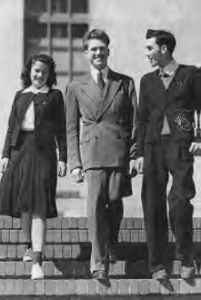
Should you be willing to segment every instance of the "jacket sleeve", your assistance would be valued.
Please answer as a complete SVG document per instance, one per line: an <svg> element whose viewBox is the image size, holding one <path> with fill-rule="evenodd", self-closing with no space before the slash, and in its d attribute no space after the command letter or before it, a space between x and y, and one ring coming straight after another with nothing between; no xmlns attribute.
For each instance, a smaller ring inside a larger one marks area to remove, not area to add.
<svg viewBox="0 0 201 300"><path fill-rule="evenodd" d="M144 77L142 77L140 83L139 102L138 113L137 132L137 156L139 157L144 156L144 147L147 124L149 119L149 105L148 98L146 94L146 81Z"/></svg>
<svg viewBox="0 0 201 300"><path fill-rule="evenodd" d="M16 101L20 93L19 90L15 95L11 110L10 117L9 115L8 128L6 133L5 140L2 154L2 158L10 158L11 153L11 149L13 134L15 126L16 116Z"/></svg>
<svg viewBox="0 0 201 300"><path fill-rule="evenodd" d="M201 106L201 68L195 68L193 74L193 86L192 84L193 92L194 104L195 116L196 116L195 121L195 138L193 138L197 141L198 139L200 142L201 138L201 126L200 122Z"/></svg>
<svg viewBox="0 0 201 300"><path fill-rule="evenodd" d="M70 171L71 171L76 168L82 168L81 156L80 151L80 137L79 139L80 133L80 114L78 104L78 100L76 94L76 86L71 83L68 88L67 90L66 97L66 110L67 138L68 152Z"/></svg>
<svg viewBox="0 0 201 300"><path fill-rule="evenodd" d="M66 135L66 121L65 116L64 103L63 96L60 90L58 92L55 103L56 121L55 119L56 125L56 139L59 151L59 160L62 161L67 162L67 154Z"/></svg>
<svg viewBox="0 0 201 300"><path fill-rule="evenodd" d="M201 68L197 68L195 72L194 81L194 85L195 101L195 110L197 110L200 114L201 110Z"/></svg>
<svg viewBox="0 0 201 300"><path fill-rule="evenodd" d="M130 159L136 159L136 158L137 152L136 154L137 146L137 136L136 138L137 130L137 119L138 115L137 108L137 98L136 91L133 79L131 79L129 87L129 98L131 99L132 103L132 108L131 125L131 137L130 154Z"/></svg>

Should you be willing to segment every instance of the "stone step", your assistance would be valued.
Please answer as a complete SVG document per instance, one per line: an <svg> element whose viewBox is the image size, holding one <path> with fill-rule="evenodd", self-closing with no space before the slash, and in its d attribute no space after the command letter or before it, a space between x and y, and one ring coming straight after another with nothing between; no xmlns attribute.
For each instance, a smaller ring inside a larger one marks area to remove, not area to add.
<svg viewBox="0 0 201 300"><path fill-rule="evenodd" d="M44 246L44 260L63 259L71 259L79 261L85 261L90 259L91 247L91 243L63 243L57 244L53 243L49 243ZM147 260L147 248L146 243L132 243L120 243L116 244L114 250L117 260L124 261L128 261L135 262L139 260ZM0 244L0 261L18 261L22 260L26 248L26 244L6 244ZM193 244L194 256L197 262L201 259L201 242L194 242ZM177 258L174 256L175 250L175 243L169 243L166 250L168 259L171 260Z"/></svg>
<svg viewBox="0 0 201 300"><path fill-rule="evenodd" d="M65 218L60 217L56 218L47 220L47 229L46 242L49 243L54 242L55 244L62 243L75 243L77 242L82 243L89 242L89 236L87 222L87 218L84 217L80 218ZM124 218L121 223L121 225L118 238L118 242L121 243L127 242L136 243L146 242L146 236L144 222L143 218ZM25 238L21 229L21 224L19 219L8 217L0 216L0 243L25 243ZM193 242L201 242L201 218L193 218ZM169 229L169 242L174 242L174 237L170 228Z"/></svg>
<svg viewBox="0 0 201 300"><path fill-rule="evenodd" d="M47 229L46 236L46 243L53 243L57 244L62 243L83 243L90 242L89 234L88 229ZM121 243L137 243L146 242L146 236L145 229L120 229L118 237L118 242ZM7 243L14 244L19 243L17 244L25 243L26 239L21 229L2 229L0 232L0 243L3 244ZM195 229L193 232L193 241L197 242L201 241L201 229ZM174 237L171 230L169 230L169 241L174 243Z"/></svg>
<svg viewBox="0 0 201 300"><path fill-rule="evenodd" d="M90 259L91 247L90 243L63 243L61 244L49 243L44 246L44 257L46 260L59 259L75 259L81 261ZM115 251L118 259L122 260L129 259L133 261L140 259L145 259L147 256L147 249L145 243L139 243L135 244L129 243L121 243L123 244L118 244ZM0 245L0 261L5 260L22 260L26 248L26 244L7 244L5 243ZM173 252L172 248L174 248L174 244L170 244L170 253ZM196 249L199 249L200 244L195 244Z"/></svg>
<svg viewBox="0 0 201 300"><path fill-rule="evenodd" d="M47 229L46 236L46 243L53 243L57 244L62 243L85 243L90 242L89 234L88 229ZM145 229L120 229L118 237L118 243L141 243L146 242L146 234ZM0 232L0 243L3 244L7 243L14 244L19 243L17 244L25 243L26 241L25 237L21 229L2 229ZM201 229L193 229L193 242L201 242ZM169 242L174 242L175 240L171 230L169 229L168 234L169 232Z"/></svg>
<svg viewBox="0 0 201 300"><path fill-rule="evenodd" d="M94 280L88 279L89 280L81 279L72 279L68 280L62 279L57 280L53 279L35 280L35 281L28 279L0 279L0 299L41 299L65 299L78 300L85 299L89 300L91 299L95 300L102 299L106 300L109 299L127 299L138 300L147 299L154 300L158 299L194 300L200 299L201 289L201 278L196 278L188 282L181 279L172 279L159 282L159 281L152 279L111 279L106 286Z"/></svg>
<svg viewBox="0 0 201 300"><path fill-rule="evenodd" d="M43 265L42 265L45 276L45 279L53 279L57 280L62 279L86 279L86 280L91 278L90 271L90 266L89 261L83 261L81 262L73 260L55 259L52 261L43 261ZM110 279L150 279L151 275L149 271L147 261L140 260L142 261L130 262L132 261L118 261L114 263L109 263L109 272L108 272ZM0 279L28 279L30 278L32 262L12 261L0 261ZM170 278L180 278L180 274L181 262L175 260L168 264L168 273ZM201 271L200 262L195 262L196 270L195 278L201 278Z"/></svg>
<svg viewBox="0 0 201 300"><path fill-rule="evenodd" d="M59 217L55 218L47 219L47 229L88 229L87 221L87 217ZM124 217L121 223L121 229L144 229L145 227L144 223L144 219L140 217ZM21 228L21 224L20 219L7 216L2 216L1 214L0 219L0 230L3 229L19 229ZM201 229L201 217L194 217L193 220L193 229L197 230ZM170 229L170 224L169 227Z"/></svg>

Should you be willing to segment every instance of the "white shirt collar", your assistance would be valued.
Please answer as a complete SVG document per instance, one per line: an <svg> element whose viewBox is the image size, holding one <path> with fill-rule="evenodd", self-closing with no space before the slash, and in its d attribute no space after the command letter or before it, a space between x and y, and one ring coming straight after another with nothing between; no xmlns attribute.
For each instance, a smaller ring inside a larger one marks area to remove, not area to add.
<svg viewBox="0 0 201 300"><path fill-rule="evenodd" d="M171 62L162 69L162 67L159 71L159 75L167 74L168 76L172 76L175 72L177 69L179 65L173 58L171 61Z"/></svg>
<svg viewBox="0 0 201 300"><path fill-rule="evenodd" d="M26 93L31 92L35 94L40 93L38 92L43 93L48 93L49 91L49 87L46 86L48 85L43 85L40 89L36 89L34 86L30 86L22 91L24 92L22 93Z"/></svg>
<svg viewBox="0 0 201 300"><path fill-rule="evenodd" d="M100 71L95 68L96 67L91 66L91 74L93 78L95 81L96 83L97 81L97 76L99 72ZM108 74L109 69L107 65L105 68L101 70L101 73L104 81L106 82Z"/></svg>

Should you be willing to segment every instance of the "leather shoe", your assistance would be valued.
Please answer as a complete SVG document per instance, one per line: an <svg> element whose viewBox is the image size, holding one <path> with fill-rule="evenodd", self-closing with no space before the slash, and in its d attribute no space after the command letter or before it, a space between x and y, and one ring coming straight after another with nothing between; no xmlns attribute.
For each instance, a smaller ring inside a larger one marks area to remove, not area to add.
<svg viewBox="0 0 201 300"><path fill-rule="evenodd" d="M104 281L108 280L108 275L106 271L100 270L96 270L98 271L93 271L92 276L91 274L92 279L93 279L100 281Z"/></svg>
<svg viewBox="0 0 201 300"><path fill-rule="evenodd" d="M190 266L187 266L183 265L181 266L180 275L182 279L188 279L192 278L195 274L195 269L194 265Z"/></svg>
<svg viewBox="0 0 201 300"><path fill-rule="evenodd" d="M158 280L163 280L168 278L168 275L166 270L164 269L160 269L160 270L155 272L152 274L152 278Z"/></svg>

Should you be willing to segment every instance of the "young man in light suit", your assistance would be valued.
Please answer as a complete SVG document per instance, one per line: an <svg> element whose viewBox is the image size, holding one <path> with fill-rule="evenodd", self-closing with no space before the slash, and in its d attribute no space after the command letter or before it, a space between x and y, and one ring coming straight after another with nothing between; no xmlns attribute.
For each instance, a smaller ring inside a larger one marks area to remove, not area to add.
<svg viewBox="0 0 201 300"><path fill-rule="evenodd" d="M167 277L166 247L168 242L168 226L166 204L166 190L169 176L169 172L173 179L171 188L168 196L170 225L175 237L176 251L176 258L182 261L181 273L181 277L186 279L192 277L195 272L192 253L192 223L193 207L190 201L195 196L195 188L193 178L193 165L194 159L193 154L196 149L197 145L194 139L194 114L195 110L200 110L201 104L199 83L197 79L197 68L193 66L182 65L177 63L173 57L173 53L176 43L175 37L172 33L162 30L153 30L149 29L146 35L146 54L152 67L158 67L156 70L143 76L140 84L139 117L137 140L138 158L136 164L139 173L144 171L142 191L142 201L146 228L150 270L154 279L163 279Z"/></svg>
<svg viewBox="0 0 201 300"><path fill-rule="evenodd" d="M109 68L107 64L109 53L109 37L103 30L95 29L86 33L83 42L84 50L90 66L90 70L89 74L78 82L71 82L67 89L66 104L68 154L71 173L72 177L78 182L83 179L83 172L85 173L88 189L88 200L87 209L90 238L92 246L91 261L90 265L92 278L99 280L107 280L109 252L117 240L120 223L123 216L123 208L122 197L127 196L131 194L131 174L134 169L135 147L135 136L137 109L136 94L133 79L128 76L114 72ZM82 122L82 133L80 139L80 118Z"/></svg>

